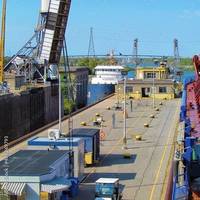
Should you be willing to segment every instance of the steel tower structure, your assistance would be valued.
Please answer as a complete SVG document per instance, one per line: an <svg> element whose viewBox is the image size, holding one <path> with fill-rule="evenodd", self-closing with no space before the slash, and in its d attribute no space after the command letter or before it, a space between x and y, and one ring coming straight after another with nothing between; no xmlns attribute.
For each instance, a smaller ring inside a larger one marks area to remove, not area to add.
<svg viewBox="0 0 200 200"><path fill-rule="evenodd" d="M71 0L41 0L41 9L37 27L36 27L34 35L31 38L16 54L9 62L5 67L4 71L14 70L16 74L24 75L27 81L30 81L38 78L42 78L45 82L47 78L47 74L50 79L58 79L58 65L60 60L61 54L65 41L65 33L71 4ZM22 58L23 62L19 63L16 62L16 58Z"/></svg>
<svg viewBox="0 0 200 200"><path fill-rule="evenodd" d="M135 64L137 68L139 64L138 51L138 41L137 37L134 41L133 48L133 61Z"/></svg>
<svg viewBox="0 0 200 200"><path fill-rule="evenodd" d="M88 55L87 61L88 59L88 64L89 68L90 68L93 62L91 61L95 61L96 57L95 59L95 51L94 40L93 33L93 29L91 26L90 31L89 45L88 48L88 53L87 57Z"/></svg>
<svg viewBox="0 0 200 200"><path fill-rule="evenodd" d="M180 62L179 47L178 39L174 39L174 66L177 67L178 66Z"/></svg>
<svg viewBox="0 0 200 200"><path fill-rule="evenodd" d="M93 26L92 28L91 26L90 31L89 45L88 48L88 58L91 57L95 57L95 48L94 43L93 30Z"/></svg>

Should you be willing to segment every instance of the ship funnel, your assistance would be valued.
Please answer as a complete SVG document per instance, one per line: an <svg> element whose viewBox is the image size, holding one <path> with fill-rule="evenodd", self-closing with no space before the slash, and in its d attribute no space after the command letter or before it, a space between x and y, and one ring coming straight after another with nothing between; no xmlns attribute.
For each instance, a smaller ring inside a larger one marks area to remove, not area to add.
<svg viewBox="0 0 200 200"><path fill-rule="evenodd" d="M50 0L41 0L41 13L47 13L49 9Z"/></svg>

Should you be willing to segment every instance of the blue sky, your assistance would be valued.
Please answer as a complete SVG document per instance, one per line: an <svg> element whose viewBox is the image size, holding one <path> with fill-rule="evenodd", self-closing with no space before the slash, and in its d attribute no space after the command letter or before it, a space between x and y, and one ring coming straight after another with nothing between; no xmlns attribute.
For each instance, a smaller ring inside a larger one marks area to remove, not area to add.
<svg viewBox="0 0 200 200"><path fill-rule="evenodd" d="M200 28L199 24L200 18L200 0L72 0L72 5L66 34L69 54L87 54L89 37L89 30L91 26L94 28L94 34L95 50L97 54L106 54L113 48L117 54L119 52L126 54L132 54L132 45L134 38L139 38L139 53L144 54L173 55L173 39L178 38L180 45L180 56L191 56L200 53ZM40 6L40 0L8 0L6 42L6 55L13 55L32 35L37 22Z"/></svg>

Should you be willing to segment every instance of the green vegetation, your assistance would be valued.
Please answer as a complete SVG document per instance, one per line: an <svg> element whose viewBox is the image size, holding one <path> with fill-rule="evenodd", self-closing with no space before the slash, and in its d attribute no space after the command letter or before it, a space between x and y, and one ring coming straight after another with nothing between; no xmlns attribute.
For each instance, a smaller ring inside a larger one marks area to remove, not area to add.
<svg viewBox="0 0 200 200"><path fill-rule="evenodd" d="M184 71L192 71L194 70L193 61L192 63L192 58L186 57L185 58L181 58L180 61L179 68L183 70ZM143 63L153 63L153 59L151 58L144 58L143 61ZM173 64L174 60L173 58L169 58L167 59L169 64Z"/></svg>
<svg viewBox="0 0 200 200"><path fill-rule="evenodd" d="M124 71L128 72L133 70L133 68L126 66L124 67Z"/></svg>
<svg viewBox="0 0 200 200"><path fill-rule="evenodd" d="M64 114L66 115L70 113L75 110L75 102L74 102L69 98L68 91L65 79L65 74L61 74L61 88L63 96L64 106ZM72 78L71 76L73 82L74 78L72 75Z"/></svg>
<svg viewBox="0 0 200 200"><path fill-rule="evenodd" d="M180 63L181 66L192 66L193 65L192 58L181 58Z"/></svg>
<svg viewBox="0 0 200 200"><path fill-rule="evenodd" d="M73 66L79 66L88 67L89 71L90 76L92 74L94 74L94 68L98 65L104 65L108 64L108 60L103 58L80 58L76 59L72 59L70 60L70 64Z"/></svg>
<svg viewBox="0 0 200 200"><path fill-rule="evenodd" d="M70 113L74 110L75 106L75 103L73 101L66 98L64 98L64 114L66 115Z"/></svg>
<svg viewBox="0 0 200 200"><path fill-rule="evenodd" d="M74 58L70 59L70 64L73 66L84 66L89 68L89 73L90 75L94 74L94 70L93 69L98 65L108 65L110 64L110 60L105 58L81 58L73 59ZM193 71L194 69L192 61L192 58L187 57L185 58L181 58L180 61L180 68L185 71ZM144 58L142 59L143 63L153 63L153 58ZM174 61L174 59L172 58L168 58L168 61L171 65ZM132 70L132 68L127 66L127 67L124 68L128 71Z"/></svg>
<svg viewBox="0 0 200 200"><path fill-rule="evenodd" d="M192 58L181 58L180 63L180 68L185 71L194 71L194 66L193 65Z"/></svg>

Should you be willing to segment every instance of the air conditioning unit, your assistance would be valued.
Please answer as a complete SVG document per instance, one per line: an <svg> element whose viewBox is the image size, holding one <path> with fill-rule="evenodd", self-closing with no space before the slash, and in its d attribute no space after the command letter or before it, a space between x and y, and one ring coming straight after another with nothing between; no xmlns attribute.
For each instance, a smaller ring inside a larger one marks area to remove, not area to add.
<svg viewBox="0 0 200 200"><path fill-rule="evenodd" d="M51 140L58 140L60 137L60 131L57 129L49 129L48 132L48 138Z"/></svg>

